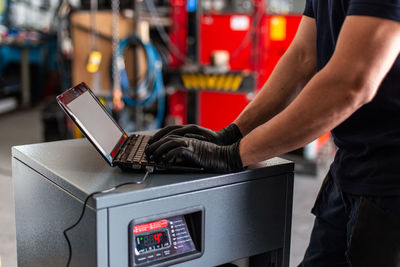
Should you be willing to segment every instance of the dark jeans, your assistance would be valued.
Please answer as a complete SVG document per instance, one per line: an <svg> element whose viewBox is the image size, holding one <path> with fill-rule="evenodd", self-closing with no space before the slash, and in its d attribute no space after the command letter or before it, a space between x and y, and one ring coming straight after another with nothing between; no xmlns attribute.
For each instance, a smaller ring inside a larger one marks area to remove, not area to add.
<svg viewBox="0 0 400 267"><path fill-rule="evenodd" d="M380 197L360 196L348 194L343 192L337 187L329 173L327 174L319 193L316 202L311 212L316 216L309 246L307 249L303 260L299 267L351 267L400 267L400 196L392 197Z"/></svg>

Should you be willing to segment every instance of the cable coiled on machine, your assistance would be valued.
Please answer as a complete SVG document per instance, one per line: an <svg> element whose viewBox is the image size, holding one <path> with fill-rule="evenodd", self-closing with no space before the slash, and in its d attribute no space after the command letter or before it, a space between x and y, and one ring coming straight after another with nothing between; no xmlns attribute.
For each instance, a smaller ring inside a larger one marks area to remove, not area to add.
<svg viewBox="0 0 400 267"><path fill-rule="evenodd" d="M134 107L147 107L153 104L157 99L157 111L155 124L150 128L156 129L161 127L165 111L165 99L164 84L162 74L162 60L156 48L150 43L145 43L136 35L131 35L121 41L118 48L118 69L121 80L121 86L123 95L122 98L125 104ZM123 53L127 46L132 41L134 41L143 47L146 55L147 65L146 79L135 88L130 88L128 77L123 59ZM150 92L147 96L140 100L135 99L130 96L131 93L139 90L137 89L146 87Z"/></svg>

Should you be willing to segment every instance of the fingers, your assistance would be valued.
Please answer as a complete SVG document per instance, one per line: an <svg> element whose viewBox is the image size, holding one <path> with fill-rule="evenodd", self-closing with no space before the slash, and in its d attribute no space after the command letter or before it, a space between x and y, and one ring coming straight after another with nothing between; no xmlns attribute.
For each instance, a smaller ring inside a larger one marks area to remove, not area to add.
<svg viewBox="0 0 400 267"><path fill-rule="evenodd" d="M197 134L193 134L187 133L189 134L185 134L184 137L196 139L203 141L207 141L209 140L205 137L201 135Z"/></svg>
<svg viewBox="0 0 400 267"><path fill-rule="evenodd" d="M176 129L178 129L183 127L185 126L179 125L171 125L163 128L156 132L150 139L148 143L151 144L152 144L158 141L163 137L168 134L172 131Z"/></svg>
<svg viewBox="0 0 400 267"><path fill-rule="evenodd" d="M164 155L169 151L175 148L180 147L187 147L187 142L181 137L172 135L164 138L152 144L147 147L145 152L147 156L150 156L150 158L156 160L154 161L159 161L161 160L163 155Z"/></svg>
<svg viewBox="0 0 400 267"><path fill-rule="evenodd" d="M160 130L149 140L149 144L152 144L167 136L173 135L189 137L190 138L194 138L199 140L206 141L214 143L219 143L217 139L216 133L213 131L194 124L193 124L183 126L181 125L174 125L165 127Z"/></svg>
<svg viewBox="0 0 400 267"><path fill-rule="evenodd" d="M201 162L198 155L188 148L186 147L177 147L177 148L170 150L165 156L165 161L169 163L167 164L180 165L196 167L200 167L201 166Z"/></svg>
<svg viewBox="0 0 400 267"><path fill-rule="evenodd" d="M168 134L174 135L183 136L188 133L192 133L196 134L200 132L200 130L199 126L192 124L188 125L186 125L180 128L175 129Z"/></svg>
<svg viewBox="0 0 400 267"><path fill-rule="evenodd" d="M174 134L187 137L210 142L215 143L217 138L215 132L209 129L196 125L191 125L181 129L174 130L173 133Z"/></svg>
<svg viewBox="0 0 400 267"><path fill-rule="evenodd" d="M160 139L156 141L151 144L149 143L150 144L146 147L145 152L146 156L147 156L151 158L153 157L154 150L155 151L163 144L171 140L172 137L173 139L173 136L166 136L168 137L160 138Z"/></svg>

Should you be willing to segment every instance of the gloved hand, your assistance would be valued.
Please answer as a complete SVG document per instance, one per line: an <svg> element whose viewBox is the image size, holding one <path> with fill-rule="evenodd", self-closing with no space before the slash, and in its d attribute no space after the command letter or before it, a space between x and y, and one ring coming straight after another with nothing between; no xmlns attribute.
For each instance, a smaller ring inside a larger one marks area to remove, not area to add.
<svg viewBox="0 0 400 267"><path fill-rule="evenodd" d="M162 138L168 135L174 135L183 136L213 143L219 145L230 145L238 141L243 137L237 125L232 123L225 128L219 131L215 131L196 125L192 124L183 126L179 125L174 125L165 127L160 130L149 140L149 144L155 143Z"/></svg>
<svg viewBox="0 0 400 267"><path fill-rule="evenodd" d="M169 135L148 146L145 152L148 157L154 161L168 164L203 167L206 170L224 173L240 171L244 169L242 163L239 153L239 142L230 145L224 146L217 145L212 143L196 139L173 135Z"/></svg>

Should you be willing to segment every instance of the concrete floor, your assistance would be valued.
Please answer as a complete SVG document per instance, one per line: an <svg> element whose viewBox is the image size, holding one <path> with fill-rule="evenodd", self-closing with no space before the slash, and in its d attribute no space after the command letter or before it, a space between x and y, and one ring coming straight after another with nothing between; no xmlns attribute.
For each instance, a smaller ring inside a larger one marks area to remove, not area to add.
<svg viewBox="0 0 400 267"><path fill-rule="evenodd" d="M24 111L20 111L4 115L0 115L0 126L2 137L0 140L0 267L13 267L17 266L15 225L14 216L13 194L11 176L11 146L33 143L42 142L42 133L41 116L39 108ZM294 196L292 231L292 238L290 264L291 267L295 267L301 260L308 244L308 240L313 224L313 217L310 213L314 200L327 168L323 161L318 167L318 174L316 177L304 175L295 175Z"/></svg>

